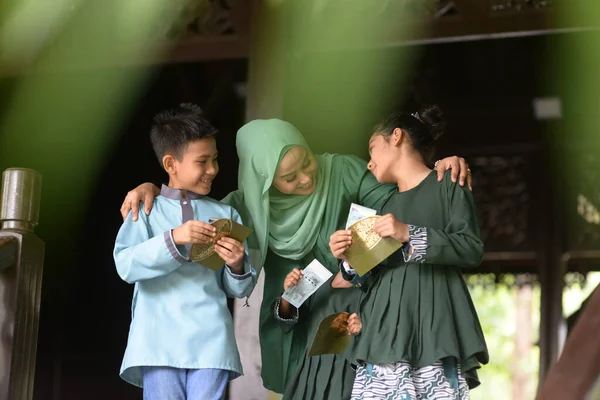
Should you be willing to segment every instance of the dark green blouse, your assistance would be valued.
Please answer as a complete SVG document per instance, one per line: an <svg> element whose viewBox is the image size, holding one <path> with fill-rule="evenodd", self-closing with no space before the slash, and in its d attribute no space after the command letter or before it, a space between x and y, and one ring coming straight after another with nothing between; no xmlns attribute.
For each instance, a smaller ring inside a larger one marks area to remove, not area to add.
<svg viewBox="0 0 600 400"><path fill-rule="evenodd" d="M470 191L451 181L448 173L440 183L434 170L416 187L408 191L394 193L380 210L382 215L391 213L399 220L409 225L411 252L407 263L403 251L396 252L380 267L374 282L362 297L359 314L363 327L361 333L352 340L345 354L349 360L364 361L374 364L407 361L417 368L429 365L446 356L454 356L459 360L462 372L471 387L479 385L476 370L482 364L486 364L489 358L484 336L470 294L462 276L462 268L471 268L480 265L483 254L483 246L480 236L474 202Z"/></svg>

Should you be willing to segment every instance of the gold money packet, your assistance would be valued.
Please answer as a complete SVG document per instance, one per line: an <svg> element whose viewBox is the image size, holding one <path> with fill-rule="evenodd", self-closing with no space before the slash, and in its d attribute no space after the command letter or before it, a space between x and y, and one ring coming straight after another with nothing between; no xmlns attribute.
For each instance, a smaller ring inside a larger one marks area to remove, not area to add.
<svg viewBox="0 0 600 400"><path fill-rule="evenodd" d="M357 221L348 228L352 233L352 243L345 254L347 261L360 276L364 275L395 252L402 247L402 243L392 238L383 238L373 231L375 223L380 216L370 216Z"/></svg>
<svg viewBox="0 0 600 400"><path fill-rule="evenodd" d="M349 312L343 312L328 316L321 321L310 349L309 352L309 356L328 354L343 354L350 341L351 337L348 332L348 326Z"/></svg>
<svg viewBox="0 0 600 400"><path fill-rule="evenodd" d="M243 243L253 231L249 228L239 224L227 218L221 218L219 219L209 219L210 224L216 228L216 234L212 242L208 243L201 243L193 244L190 250L190 257L191 261L196 262L216 271L220 269L226 262L214 251L214 246L217 241L223 237L230 237L242 243Z"/></svg>

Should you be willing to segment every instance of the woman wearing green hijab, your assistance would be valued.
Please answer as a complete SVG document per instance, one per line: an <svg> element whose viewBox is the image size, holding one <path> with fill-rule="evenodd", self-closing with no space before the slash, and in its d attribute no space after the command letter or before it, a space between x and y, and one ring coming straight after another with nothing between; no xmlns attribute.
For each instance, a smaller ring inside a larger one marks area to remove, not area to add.
<svg viewBox="0 0 600 400"><path fill-rule="evenodd" d="M240 161L238 182L239 188L222 200L238 210L245 224L255 231L248 240L254 269L265 268L265 280L259 327L262 362L261 374L265 388L280 393L293 394L294 398L348 399L355 376L350 364L340 356L328 355L308 358L304 356L318 323L322 318L335 312L348 311L354 304L358 289L344 290L334 289L328 284L323 285L301 308L292 320L284 321L276 317L273 308L282 291L284 278L295 268L302 269L315 258L332 272L337 273L339 268L329 249L329 239L331 234L344 226L351 202L377 209L395 188L380 185L366 167L366 161L354 156L329 154L313 155L300 132L288 122L273 119L251 121L238 131L236 145ZM128 193L121 211L126 216L131 209L136 217L140 200L144 199L146 213L151 209L153 195L157 192L153 184L147 183ZM456 175L462 169L461 182L468 176L468 169L462 160L455 158L441 160L437 167L439 172L452 168Z"/></svg>

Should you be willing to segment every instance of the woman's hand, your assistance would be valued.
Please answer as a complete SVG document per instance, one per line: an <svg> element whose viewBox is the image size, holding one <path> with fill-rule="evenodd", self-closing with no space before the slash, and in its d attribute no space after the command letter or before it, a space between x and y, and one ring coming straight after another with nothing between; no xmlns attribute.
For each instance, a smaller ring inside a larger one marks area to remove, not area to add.
<svg viewBox="0 0 600 400"><path fill-rule="evenodd" d="M352 243L352 232L349 230L340 230L333 233L330 237L329 247L332 253L335 258L345 260L344 254Z"/></svg>
<svg viewBox="0 0 600 400"><path fill-rule="evenodd" d="M387 237L391 237L397 240L402 243L405 243L409 241L409 233L407 225L399 221L395 218L393 214L387 214L381 217L376 220L373 231L377 234L383 238Z"/></svg>
<svg viewBox="0 0 600 400"><path fill-rule="evenodd" d="M437 172L438 177L438 181L442 181L444 173L449 169L451 169L451 177L453 182L456 182L457 177L459 177L459 184L464 187L465 179L467 183L470 190L472 190L472 178L470 169L467 163L464 158L454 156L452 157L448 157L443 159L438 162L435 168Z"/></svg>
<svg viewBox="0 0 600 400"><path fill-rule="evenodd" d="M120 211L124 221L131 210L132 212L132 220L137 222L139 210L139 205L143 200L146 215L149 215L153 205L154 197L160 195L160 189L151 183L145 183L140 185L136 188L128 192L120 210Z"/></svg>

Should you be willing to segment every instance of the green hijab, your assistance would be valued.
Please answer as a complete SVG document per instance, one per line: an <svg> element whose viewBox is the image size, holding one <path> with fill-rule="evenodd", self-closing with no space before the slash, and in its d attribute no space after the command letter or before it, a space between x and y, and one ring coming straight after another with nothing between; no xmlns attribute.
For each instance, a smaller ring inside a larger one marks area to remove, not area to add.
<svg viewBox="0 0 600 400"><path fill-rule="evenodd" d="M288 150L297 145L310 149L301 133L291 123L277 119L250 121L238 131L236 143L239 160L238 191L242 195L244 210L239 210L241 214L250 217L254 234L249 241L250 246L260 251L260 263L253 265L257 270L264 264L268 248L281 257L297 260L307 255L315 245L325 208L329 189L332 163L332 155L315 156L318 163L316 190L310 195L306 196L283 194L271 187L279 163Z"/></svg>

